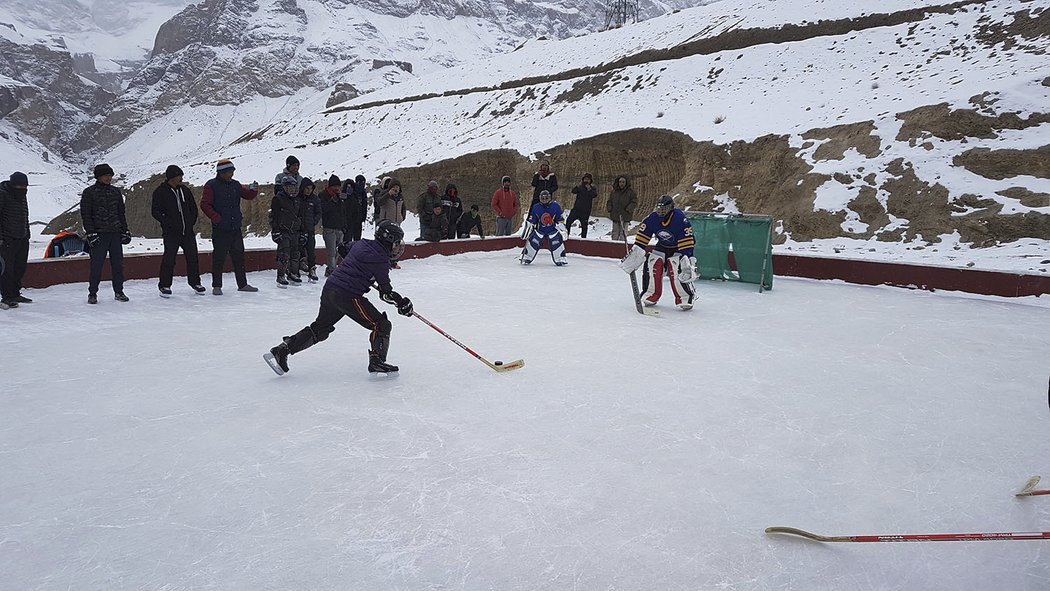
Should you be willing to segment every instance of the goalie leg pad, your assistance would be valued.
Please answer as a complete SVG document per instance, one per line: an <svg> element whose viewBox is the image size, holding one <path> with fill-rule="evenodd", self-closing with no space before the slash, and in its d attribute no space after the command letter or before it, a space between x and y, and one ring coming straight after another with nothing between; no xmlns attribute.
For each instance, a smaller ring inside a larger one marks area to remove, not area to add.
<svg viewBox="0 0 1050 591"><path fill-rule="evenodd" d="M662 294L662 282L665 266L664 256L658 252L654 252L649 255L643 275L643 284L645 288L642 295L644 304L653 305L657 303Z"/></svg>

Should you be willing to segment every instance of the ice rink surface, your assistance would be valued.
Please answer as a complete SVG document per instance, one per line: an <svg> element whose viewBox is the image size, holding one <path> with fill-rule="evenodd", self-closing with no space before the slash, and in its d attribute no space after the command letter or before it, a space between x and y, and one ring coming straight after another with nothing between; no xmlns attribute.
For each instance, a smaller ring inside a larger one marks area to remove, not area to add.
<svg viewBox="0 0 1050 591"><path fill-rule="evenodd" d="M611 260L572 257L570 266L556 269L544 252L531 267L517 265L515 251L407 261L393 274L394 288L413 299L418 312L492 361L525 358L526 368L498 375L423 324L371 298L394 319L390 361L402 367L398 378L368 376L366 331L345 319L328 340L291 358L291 373L277 378L260 359L263 352L313 319L321 285L276 290L271 272L250 275L260 293L196 296L176 277L175 298L159 299L154 280L128 283L129 303L114 302L104 282L98 306L87 306L85 283L25 292L38 301L1 314L3 409L0 427L0 589L473 590L604 589L645 590L1050 589L1050 541L825 544L763 534L765 526L791 526L831 535L1050 530L1050 496L1019 499L1012 495L1031 475L1050 472L1050 413L1047 400L1049 321L1047 298L1010 300L779 278L772 292L759 294L754 285L700 282L698 307L689 313L672 309L665 294L659 319L635 314L626 277Z"/></svg>

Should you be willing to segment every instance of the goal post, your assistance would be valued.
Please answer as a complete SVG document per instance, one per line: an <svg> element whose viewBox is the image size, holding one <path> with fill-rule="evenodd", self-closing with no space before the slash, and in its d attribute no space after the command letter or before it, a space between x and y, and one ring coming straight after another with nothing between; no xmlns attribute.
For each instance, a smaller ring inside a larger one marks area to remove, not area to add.
<svg viewBox="0 0 1050 591"><path fill-rule="evenodd" d="M772 215L752 214L730 214L714 212L685 212L692 227L695 239L698 277L706 279L718 279L758 284L760 294L763 290L772 289L773 281L772 252L772 231L773 219Z"/></svg>

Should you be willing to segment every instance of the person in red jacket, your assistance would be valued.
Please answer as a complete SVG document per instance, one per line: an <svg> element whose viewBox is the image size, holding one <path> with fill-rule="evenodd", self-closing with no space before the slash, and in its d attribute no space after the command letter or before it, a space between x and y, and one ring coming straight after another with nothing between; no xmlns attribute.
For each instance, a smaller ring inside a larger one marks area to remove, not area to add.
<svg viewBox="0 0 1050 591"><path fill-rule="evenodd" d="M520 208L520 203L516 194L511 188L511 178L505 175L502 179L502 187L494 192L491 203L497 222L496 236L508 236L511 232L512 220L517 214Z"/></svg>

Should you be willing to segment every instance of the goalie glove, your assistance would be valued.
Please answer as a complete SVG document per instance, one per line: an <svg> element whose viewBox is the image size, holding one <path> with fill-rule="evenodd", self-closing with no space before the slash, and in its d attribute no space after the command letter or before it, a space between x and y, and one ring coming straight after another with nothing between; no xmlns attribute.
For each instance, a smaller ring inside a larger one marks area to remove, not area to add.
<svg viewBox="0 0 1050 591"><path fill-rule="evenodd" d="M563 240L563 241L568 239L568 234L567 229L564 223L560 223L556 225L556 229L560 234Z"/></svg>
<svg viewBox="0 0 1050 591"><path fill-rule="evenodd" d="M619 265L627 274L631 274L644 264L646 257L646 250L640 246L635 245L627 255L620 261Z"/></svg>
<svg viewBox="0 0 1050 591"><path fill-rule="evenodd" d="M696 268L697 262L695 257L680 255L678 258L678 279L683 283L693 283L697 278Z"/></svg>

